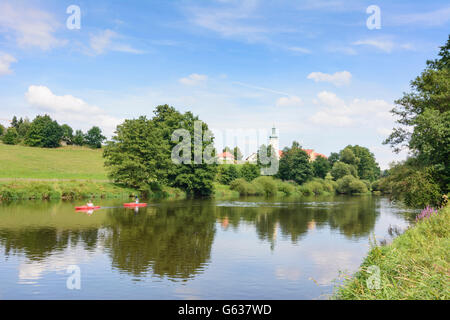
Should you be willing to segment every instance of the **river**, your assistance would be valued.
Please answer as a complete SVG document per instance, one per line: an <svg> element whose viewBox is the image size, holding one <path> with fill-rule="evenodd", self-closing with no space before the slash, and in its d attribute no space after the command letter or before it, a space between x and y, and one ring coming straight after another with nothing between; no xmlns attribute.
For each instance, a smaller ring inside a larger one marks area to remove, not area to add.
<svg viewBox="0 0 450 320"><path fill-rule="evenodd" d="M388 238L388 226L407 227L415 213L391 203L386 198L373 196L335 196L292 199L251 198L228 200L196 200L152 201L147 208L137 210L121 208L121 200L102 200L95 203L104 207L91 213L75 212L74 206L83 202L52 202L32 201L0 203L0 299L328 299L332 293L335 282L341 280L340 274L351 274L357 270L370 247L369 237Z"/></svg>

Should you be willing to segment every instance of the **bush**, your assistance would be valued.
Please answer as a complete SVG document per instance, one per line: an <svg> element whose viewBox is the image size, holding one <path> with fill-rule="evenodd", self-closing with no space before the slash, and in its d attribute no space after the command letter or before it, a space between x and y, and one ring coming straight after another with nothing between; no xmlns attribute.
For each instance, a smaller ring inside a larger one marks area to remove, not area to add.
<svg viewBox="0 0 450 320"><path fill-rule="evenodd" d="M250 182L260 176L260 170L258 166L254 164L246 163L240 168L239 173L240 177L244 178L246 181Z"/></svg>
<svg viewBox="0 0 450 320"><path fill-rule="evenodd" d="M13 127L9 127L6 131L6 132L2 137L2 139L3 143L11 145L14 145L18 143L19 141L19 136L16 129Z"/></svg>
<svg viewBox="0 0 450 320"><path fill-rule="evenodd" d="M352 165L339 161L333 165L333 167L330 172L334 180L337 180L347 175L352 175L357 178L357 173L356 168Z"/></svg>
<svg viewBox="0 0 450 320"><path fill-rule="evenodd" d="M337 184L337 192L343 194L365 193L369 192L368 191L368 190L365 183L351 175L347 175L342 178L338 179Z"/></svg>
<svg viewBox="0 0 450 320"><path fill-rule="evenodd" d="M407 164L399 164L390 169L390 173L388 177L380 179L379 189L386 193L390 193L392 198L395 200L402 200L407 206L422 208L428 206L436 206L440 205L441 200L441 190L438 183L433 179L432 168L419 168L410 166Z"/></svg>
<svg viewBox="0 0 450 320"><path fill-rule="evenodd" d="M262 176L253 180L252 184L254 184L256 188L260 187L265 195L268 196L272 196L276 195L278 190L276 181L271 177L267 176Z"/></svg>
<svg viewBox="0 0 450 320"><path fill-rule="evenodd" d="M277 186L278 190L288 196L293 194L295 191L295 186L292 184L288 182L284 182L280 180L277 180Z"/></svg>
<svg viewBox="0 0 450 320"><path fill-rule="evenodd" d="M240 179L238 169L237 171L236 166L231 164L232 165L220 165L218 171L218 181L222 184L228 185L233 181L239 177Z"/></svg>

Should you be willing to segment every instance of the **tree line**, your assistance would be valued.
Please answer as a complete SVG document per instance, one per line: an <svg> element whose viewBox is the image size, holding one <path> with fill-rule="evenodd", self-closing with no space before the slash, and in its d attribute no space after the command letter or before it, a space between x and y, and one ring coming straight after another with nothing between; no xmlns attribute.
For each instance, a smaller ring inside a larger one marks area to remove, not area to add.
<svg viewBox="0 0 450 320"><path fill-rule="evenodd" d="M101 148L103 142L106 138L99 127L94 126L84 134L82 130L76 130L75 133L71 127L67 124L59 125L57 121L52 119L49 115L37 115L32 122L27 118L18 118L14 116L8 128L0 124L0 140L5 144L14 145L21 144L33 147L55 148L60 147L62 143L69 145L88 146L92 148Z"/></svg>
<svg viewBox="0 0 450 320"><path fill-rule="evenodd" d="M450 34L446 44L440 48L439 58L427 61L425 70L410 83L411 92L403 94L403 97L395 101L395 106L391 113L399 118L397 122L398 126L383 143L390 145L396 153L405 148L409 150L410 156L407 160L399 163L393 163L386 176L380 180L377 187L382 192L390 193L393 199L403 201L410 206L423 207L429 205L438 206L445 202L443 195L448 194L450 189L450 56Z"/></svg>

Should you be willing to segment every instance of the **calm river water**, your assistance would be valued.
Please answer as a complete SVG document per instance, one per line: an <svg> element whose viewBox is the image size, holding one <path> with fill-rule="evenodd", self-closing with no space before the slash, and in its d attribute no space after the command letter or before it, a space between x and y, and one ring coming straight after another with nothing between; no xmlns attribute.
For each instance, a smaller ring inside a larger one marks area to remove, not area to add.
<svg viewBox="0 0 450 320"><path fill-rule="evenodd" d="M22 202L0 203L0 299L327 299L332 292L334 281L339 280L339 271L353 273L361 263L369 248L369 237L375 235L378 239L387 237L389 225L406 228L414 213L392 204L385 198L368 196L356 197L337 196L324 198L281 199L252 198L233 200L193 200L152 202L149 207L137 210L120 208L122 201L102 201L96 204L108 207L89 214L74 211L74 206L83 203L57 202ZM66 282L73 274L67 271L80 270L80 289L69 289Z"/></svg>

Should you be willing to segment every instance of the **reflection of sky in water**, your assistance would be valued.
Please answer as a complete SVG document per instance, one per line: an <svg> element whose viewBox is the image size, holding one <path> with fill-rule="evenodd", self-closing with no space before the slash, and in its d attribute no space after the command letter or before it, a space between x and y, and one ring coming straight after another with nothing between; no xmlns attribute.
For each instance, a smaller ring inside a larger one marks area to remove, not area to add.
<svg viewBox="0 0 450 320"><path fill-rule="evenodd" d="M367 234L354 236L348 229L360 230L359 220L354 220L360 212L353 199L350 204L343 201L305 202L231 201L213 202L204 210L206 215L214 214L212 225L214 232L212 244L204 259L197 264L194 271L184 278L154 272L155 261L151 262L140 274L132 274L111 261L113 254L121 253L120 257L127 257L127 243L111 241L112 229L104 220L109 215L106 211L96 216L98 226L95 247L87 249L84 243L69 244L61 249L52 251L39 259L31 259L19 250L13 250L6 255L4 245L0 246L0 299L7 299L73 299L173 299L324 299L332 292L333 281L338 280L340 271L350 274L356 271L369 248L369 243ZM172 209L183 210L183 203L179 202L172 205L157 204L151 209L141 211L136 215L132 210L115 212L116 218L123 224L116 237L124 230L135 230L138 239L140 230L144 236L149 232L156 232L156 237L164 237L164 223L174 220ZM370 231L378 238L386 237L389 226L405 228L408 224L403 216L399 215L402 209L394 209L386 199L374 198L372 210L379 212ZM68 276L66 272L68 265L78 265L81 269L81 290L68 290L65 285ZM181 250L184 246L173 246L170 241L160 243L167 248L167 254L176 254L172 250ZM153 225L160 222L161 210L168 210L161 227L163 232ZM94 215L76 220L81 224L94 221ZM306 214L311 215L305 220L294 220ZM262 213L252 216L259 208L265 208ZM192 202L190 206L198 208L200 202ZM298 233L293 240L290 228ZM177 232L186 232L187 224ZM233 219L233 214L238 214L237 219ZM334 207L342 211L333 212Z"/></svg>

